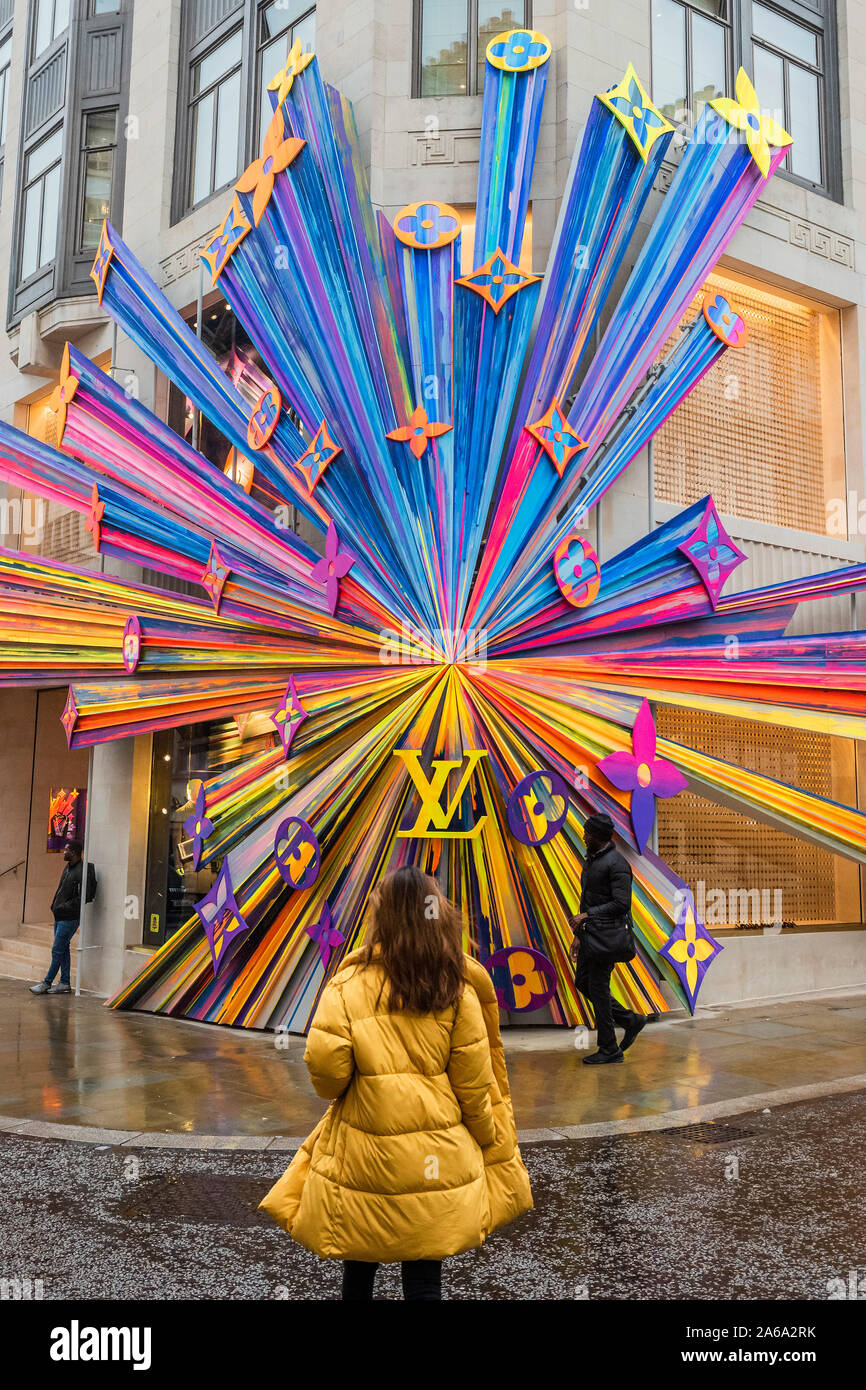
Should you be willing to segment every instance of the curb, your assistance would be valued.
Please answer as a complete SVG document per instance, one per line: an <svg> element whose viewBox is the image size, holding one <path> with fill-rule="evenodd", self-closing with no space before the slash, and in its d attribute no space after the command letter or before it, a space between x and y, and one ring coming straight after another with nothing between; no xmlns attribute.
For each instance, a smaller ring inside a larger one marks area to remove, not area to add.
<svg viewBox="0 0 866 1390"><path fill-rule="evenodd" d="M712 1121L757 1110L866 1089L866 1073L773 1091L753 1093L742 1097L646 1116L554 1128L518 1130L518 1141L521 1145L643 1133L683 1127L704 1121ZM305 1136L200 1135L112 1130L0 1116L0 1132L21 1137L48 1139L104 1147L159 1148L208 1151L215 1150L294 1152L303 1144Z"/></svg>

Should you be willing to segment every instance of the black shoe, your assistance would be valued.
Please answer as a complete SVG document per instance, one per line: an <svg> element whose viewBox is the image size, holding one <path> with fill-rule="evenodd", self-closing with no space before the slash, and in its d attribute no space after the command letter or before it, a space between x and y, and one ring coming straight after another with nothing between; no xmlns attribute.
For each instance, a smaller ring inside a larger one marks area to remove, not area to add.
<svg viewBox="0 0 866 1390"><path fill-rule="evenodd" d="M639 1034L646 1025L647 1019L642 1016L636 1015L633 1021L625 1030L623 1038L620 1045L621 1051L624 1052L632 1045Z"/></svg>
<svg viewBox="0 0 866 1390"><path fill-rule="evenodd" d="M617 1049L616 1051L611 1053L599 1051L582 1059L583 1064L590 1065L595 1064L622 1063L624 1059L621 1049Z"/></svg>
<svg viewBox="0 0 866 1390"><path fill-rule="evenodd" d="M53 985L48 989L48 993L54 995L64 995L71 994L72 990L70 985L61 983Z"/></svg>
<svg viewBox="0 0 866 1390"><path fill-rule="evenodd" d="M47 982L43 980L29 987L30 991L35 994L40 995L48 993L50 988L51 988Z"/></svg>

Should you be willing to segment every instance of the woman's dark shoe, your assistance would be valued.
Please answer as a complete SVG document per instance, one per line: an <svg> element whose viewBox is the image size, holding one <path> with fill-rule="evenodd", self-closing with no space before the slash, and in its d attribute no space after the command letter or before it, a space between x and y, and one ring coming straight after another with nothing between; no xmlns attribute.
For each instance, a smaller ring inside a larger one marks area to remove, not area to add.
<svg viewBox="0 0 866 1390"><path fill-rule="evenodd" d="M622 1052L626 1051L633 1043L639 1034L647 1024L647 1018L638 1015L625 1031L620 1046Z"/></svg>
<svg viewBox="0 0 866 1390"><path fill-rule="evenodd" d="M72 993L71 985L59 983L54 985L53 985L48 989L48 993L54 995L59 994L66 995Z"/></svg>
<svg viewBox="0 0 866 1390"><path fill-rule="evenodd" d="M582 1059L583 1063L589 1065L595 1064L622 1063L624 1058L621 1050L617 1049L617 1052L609 1053L599 1051Z"/></svg>

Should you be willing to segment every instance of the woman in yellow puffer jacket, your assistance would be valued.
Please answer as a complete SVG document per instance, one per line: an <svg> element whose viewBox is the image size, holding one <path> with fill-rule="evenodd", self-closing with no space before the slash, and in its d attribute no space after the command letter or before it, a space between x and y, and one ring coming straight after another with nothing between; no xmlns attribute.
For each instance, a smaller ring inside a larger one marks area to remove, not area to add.
<svg viewBox="0 0 866 1390"><path fill-rule="evenodd" d="M493 985L485 969L462 952L462 924L457 910L443 898L434 881L414 867L403 867L381 882L374 895L372 928L365 947L348 955L324 992L310 1030L305 1056L315 1090L333 1103L262 1206L300 1243L320 1256L344 1260L343 1298L371 1299L377 1263L401 1261L406 1298L439 1299L442 1258L480 1245L491 1232L533 1206L529 1181L518 1150Z"/></svg>

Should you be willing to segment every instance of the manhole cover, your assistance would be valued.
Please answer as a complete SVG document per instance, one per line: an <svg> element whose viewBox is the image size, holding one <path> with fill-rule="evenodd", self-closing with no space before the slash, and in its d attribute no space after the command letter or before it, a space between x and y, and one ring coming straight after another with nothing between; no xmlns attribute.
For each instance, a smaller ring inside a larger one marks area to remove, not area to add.
<svg viewBox="0 0 866 1390"><path fill-rule="evenodd" d="M127 1219L235 1226L245 1226L268 1223L268 1218L256 1209L267 1190L267 1185L260 1180L202 1173L188 1173L176 1176L158 1176L141 1182L114 1207L116 1214Z"/></svg>
<svg viewBox="0 0 866 1390"><path fill-rule="evenodd" d="M735 1142L754 1137L759 1131L745 1129L732 1125L718 1124L710 1122L701 1122L685 1126L660 1130L658 1133L693 1143L704 1144L718 1144Z"/></svg>

